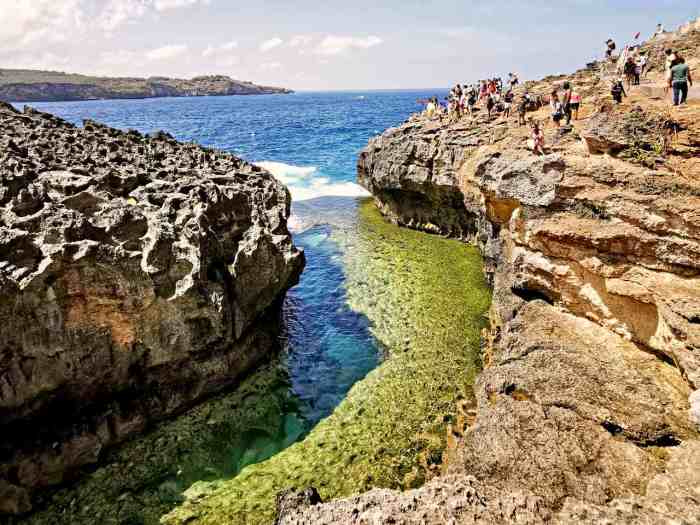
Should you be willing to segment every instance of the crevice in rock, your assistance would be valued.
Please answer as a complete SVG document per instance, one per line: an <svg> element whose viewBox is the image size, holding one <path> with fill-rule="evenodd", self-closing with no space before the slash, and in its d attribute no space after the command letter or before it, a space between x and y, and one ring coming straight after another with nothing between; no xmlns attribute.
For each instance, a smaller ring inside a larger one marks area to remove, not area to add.
<svg viewBox="0 0 700 525"><path fill-rule="evenodd" d="M669 433L640 443L634 443L643 448L652 447L675 447L680 445L682 441L672 434Z"/></svg>
<svg viewBox="0 0 700 525"><path fill-rule="evenodd" d="M624 429L619 425L611 421L604 421L600 424L604 429L612 435L616 436L623 433Z"/></svg>
<svg viewBox="0 0 700 525"><path fill-rule="evenodd" d="M552 306L554 305L554 300L544 293L543 291L534 289L530 289L523 286L513 285L510 290L518 297L522 299L527 302L529 302L537 300L541 300Z"/></svg>

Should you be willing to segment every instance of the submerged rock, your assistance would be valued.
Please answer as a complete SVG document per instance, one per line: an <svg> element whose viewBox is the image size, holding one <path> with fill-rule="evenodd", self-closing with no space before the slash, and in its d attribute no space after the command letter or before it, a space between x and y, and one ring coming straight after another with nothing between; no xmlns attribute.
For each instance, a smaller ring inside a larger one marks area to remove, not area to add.
<svg viewBox="0 0 700 525"><path fill-rule="evenodd" d="M134 131L123 132L87 120L82 130L54 116L28 109L22 113L2 104L0 112L0 309L4 325L0 337L0 492L7 495L0 512L25 512L32 491L71 479L80 467L96 462L102 450L143 430L150 424L229 386L276 349L279 305L286 290L296 282L304 263L303 253L293 246L286 224L291 199L285 187L266 172L231 155L194 145L178 143L165 133L148 138Z"/></svg>

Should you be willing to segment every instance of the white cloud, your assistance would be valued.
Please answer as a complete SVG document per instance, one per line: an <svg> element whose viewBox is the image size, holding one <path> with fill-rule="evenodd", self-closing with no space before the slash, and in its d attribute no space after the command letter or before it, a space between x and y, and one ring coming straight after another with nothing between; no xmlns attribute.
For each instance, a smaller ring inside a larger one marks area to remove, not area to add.
<svg viewBox="0 0 700 525"><path fill-rule="evenodd" d="M153 61L166 60L170 60L178 57L184 54L188 51L188 47L185 45L167 45L151 50L146 53L146 58Z"/></svg>
<svg viewBox="0 0 700 525"><path fill-rule="evenodd" d="M22 53L15 53L7 59L3 60L3 67L14 69L29 69L52 70L61 70L65 71L69 66L70 62L68 58L64 56L60 56L51 52L43 52L41 53L32 53L28 54Z"/></svg>
<svg viewBox="0 0 700 525"><path fill-rule="evenodd" d="M314 38L310 35L297 35L292 37L288 44L291 48L304 47L310 45Z"/></svg>
<svg viewBox="0 0 700 525"><path fill-rule="evenodd" d="M280 37L275 37L265 41L261 44L259 49L263 52L267 52L283 44L284 42Z"/></svg>
<svg viewBox="0 0 700 525"><path fill-rule="evenodd" d="M76 36L76 31L82 29L84 19L83 0L0 0L0 48L4 52L23 49L33 44L41 42L43 47L49 43L66 40L70 36Z"/></svg>
<svg viewBox="0 0 700 525"><path fill-rule="evenodd" d="M100 63L107 66L121 66L132 65L140 61L141 57L136 53L132 51L120 50L112 50L108 51L105 51L100 54Z"/></svg>
<svg viewBox="0 0 700 525"><path fill-rule="evenodd" d="M282 64L279 62L268 62L260 64L260 69L266 71L270 71L277 70L282 68Z"/></svg>
<svg viewBox="0 0 700 525"><path fill-rule="evenodd" d="M211 0L108 0L97 18L99 27L110 33L123 24L139 19L149 13L158 12L180 8L191 7L197 5L208 5Z"/></svg>
<svg viewBox="0 0 700 525"><path fill-rule="evenodd" d="M232 41L216 46L210 45L203 51L202 56L205 57L209 57L229 53L238 47L238 43L236 41Z"/></svg>
<svg viewBox="0 0 700 525"><path fill-rule="evenodd" d="M223 56L221 57L217 57L214 62L218 66L224 68L230 68L238 65L241 61L238 56Z"/></svg>
<svg viewBox="0 0 700 525"><path fill-rule="evenodd" d="M154 0L154 6L157 11L164 11L169 9L173 9L187 7L191 7L199 4L206 5L210 4L210 0Z"/></svg>
<svg viewBox="0 0 700 525"><path fill-rule="evenodd" d="M108 33L112 32L118 27L132 20L143 17L147 12L150 6L150 0L109 0L105 7L98 17L98 25Z"/></svg>
<svg viewBox="0 0 700 525"><path fill-rule="evenodd" d="M354 49L368 49L384 42L382 39L376 36L360 37L352 37L332 35L328 35L323 39L315 49L316 54L328 56L342 54Z"/></svg>

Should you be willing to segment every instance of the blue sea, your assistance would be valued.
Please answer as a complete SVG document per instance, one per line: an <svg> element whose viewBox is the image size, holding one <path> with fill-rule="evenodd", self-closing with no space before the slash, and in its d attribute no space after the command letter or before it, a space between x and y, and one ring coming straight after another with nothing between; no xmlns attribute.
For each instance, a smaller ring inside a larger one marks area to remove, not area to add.
<svg viewBox="0 0 700 525"><path fill-rule="evenodd" d="M379 134L389 127L399 124L421 107L416 101L432 96L446 96L446 90L426 91L390 91L299 93L290 95L172 98L54 103L36 103L32 106L55 114L79 125L86 117L122 129L133 128L145 133L163 129L182 141L191 141L229 151L249 161L263 165L289 186L295 201L307 200L323 196L363 196L367 194L355 183L355 166L357 154L371 136Z"/></svg>
<svg viewBox="0 0 700 525"><path fill-rule="evenodd" d="M285 332L281 359L284 391L269 392L269 396L281 396L280 433L242 430L230 442L220 444L228 451L218 468L227 477L235 476L246 465L264 460L302 437L339 404L353 385L379 364L383 351L372 335L368 319L350 308L347 299L345 267L350 256L359 200L368 198L368 193L356 183L356 164L358 154L372 136L401 123L422 107L418 100L447 94L445 90L304 93L281 95L154 99L31 104L36 108L59 116L78 125L85 119L92 119L120 129L135 129L144 133L163 129L181 141L191 141L228 151L266 168L289 186L293 199L290 225L296 244L306 249L307 265L300 282L288 295L284 306ZM202 476L201 465L195 464L184 478L193 481Z"/></svg>

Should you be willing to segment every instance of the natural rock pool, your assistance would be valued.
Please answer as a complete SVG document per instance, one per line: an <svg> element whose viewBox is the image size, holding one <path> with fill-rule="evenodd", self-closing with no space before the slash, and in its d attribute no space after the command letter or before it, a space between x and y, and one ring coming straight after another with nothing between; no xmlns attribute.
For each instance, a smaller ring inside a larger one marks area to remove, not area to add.
<svg viewBox="0 0 700 525"><path fill-rule="evenodd" d="M325 497L344 495L374 486L407 487L419 485L439 461L446 437L446 426L455 416L454 399L471 397L471 385L478 368L479 333L489 301L476 250L455 241L400 228L385 222L369 199L322 199L299 206L299 219L327 218L326 211L341 205L354 211L336 224L320 223L296 234L296 242L306 250L308 265L299 285L290 292L283 309L287 328L280 355L246 380L235 391L212 400L106 455L104 465L73 486L57 491L47 502L47 508L31 517L31 523L154 523L184 500L183 492L221 490L217 519L221 519L221 505L233 522L268 523L273 513L275 492L287 486L315 485Z"/></svg>
<svg viewBox="0 0 700 525"><path fill-rule="evenodd" d="M345 495L375 486L414 487L438 470L449 424L457 414L455 399L470 399L471 386L479 367L479 341L490 299L477 250L459 242L396 227L384 221L370 199L353 196L360 192L346 180L353 176L355 153L376 129L382 129L410 106L407 94L393 98L382 93L380 100L354 110L347 125L339 127L345 115L327 115L296 143L296 122L281 120L282 130L262 131L248 144L248 133L240 131L226 139L266 158L275 158L282 146L299 157L287 159L300 165L319 164L322 170L314 180L332 179L330 193L347 191L351 196L308 199L321 183L302 181L310 174L284 166L293 193L303 193L292 209L296 244L306 250L307 266L299 285L290 291L284 306L285 331L280 353L239 385L236 390L211 400L104 455L100 466L76 483L46 496L42 510L22 522L37 524L155 524L169 511L168 523L178 523L180 518L199 517L203 523L269 523L274 513L274 496L282 488L316 486L324 498ZM219 129L211 120L202 129L178 128L187 118L189 105L204 101L172 101L186 108L167 108L168 101L138 102L68 104L43 108L69 118L88 115L127 128L144 115L133 110L134 105L177 136L221 145L203 130ZM216 496L198 507L179 507L185 498L213 492ZM368 104L349 95L344 105ZM271 135L267 145L256 143L264 132ZM284 104L297 105L305 99L290 99ZM318 158L308 158L313 144ZM208 104L231 104L225 98ZM321 104L312 111L331 111ZM246 122L247 129L257 129L255 122ZM343 111L336 103L332 111Z"/></svg>

